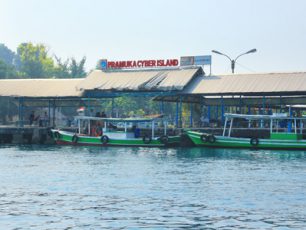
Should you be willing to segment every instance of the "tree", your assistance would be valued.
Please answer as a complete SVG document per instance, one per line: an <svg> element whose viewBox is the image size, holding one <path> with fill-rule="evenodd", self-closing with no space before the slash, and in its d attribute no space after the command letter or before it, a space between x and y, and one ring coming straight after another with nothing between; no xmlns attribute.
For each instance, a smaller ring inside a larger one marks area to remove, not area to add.
<svg viewBox="0 0 306 230"><path fill-rule="evenodd" d="M84 56L79 63L77 62L75 58L71 58L71 62L69 66L70 74L72 78L77 78L86 76L86 72L84 66L85 68L86 57Z"/></svg>
<svg viewBox="0 0 306 230"><path fill-rule="evenodd" d="M4 44L0 43L0 58L5 64L10 65L14 65L14 61L16 57L16 54L7 47Z"/></svg>
<svg viewBox="0 0 306 230"><path fill-rule="evenodd" d="M19 57L21 65L20 70L20 71L24 73L25 77L35 78L40 77L52 77L54 70L54 62L52 58L48 56L48 51L45 45L41 44L35 45L31 43L23 43L18 46L17 50L17 54Z"/></svg>
<svg viewBox="0 0 306 230"><path fill-rule="evenodd" d="M86 57L83 57L79 63L77 62L75 58L67 59L64 61L60 58L55 55L54 56L56 63L54 69L54 76L60 78L69 78L69 77L73 78L77 78L86 76L87 72L86 74L84 67L86 59Z"/></svg>
<svg viewBox="0 0 306 230"><path fill-rule="evenodd" d="M65 61L60 60L62 59L60 58L55 55L54 54L55 61L56 59L56 64L54 68L54 76L57 78L66 78L70 77L69 66L70 59L66 59Z"/></svg>
<svg viewBox="0 0 306 230"><path fill-rule="evenodd" d="M4 61L0 60L0 77L1 79L5 79L15 77L17 77L17 73L14 67L11 65L6 64Z"/></svg>

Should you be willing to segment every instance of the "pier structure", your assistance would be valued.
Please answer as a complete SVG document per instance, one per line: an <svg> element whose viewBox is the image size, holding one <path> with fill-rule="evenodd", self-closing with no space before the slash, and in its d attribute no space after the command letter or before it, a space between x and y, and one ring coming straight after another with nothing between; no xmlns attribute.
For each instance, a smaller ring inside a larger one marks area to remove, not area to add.
<svg viewBox="0 0 306 230"><path fill-rule="evenodd" d="M9 143L13 142L17 133L22 134L25 140L30 143L33 139L34 134L38 130L47 129L53 127L59 127L60 123L56 117L56 108L72 107L77 108L83 106L90 108L98 105L100 100L110 99L114 102L113 98L129 96L138 97L151 97L175 95L180 91L196 77L204 74L202 67L185 67L183 68L170 68L127 71L111 71L93 70L86 78L78 79L24 79L0 80L0 97L11 101L15 105L17 112L17 119L10 123L6 121L1 128L4 136L3 141ZM29 121L28 114L32 111L36 111L40 108L44 108L48 121L44 120L42 124L37 122L32 124ZM182 100L177 102L176 119L176 127L180 127L182 116ZM160 102L160 112L163 113L164 107L164 103ZM112 111L114 108L114 103L112 103ZM45 138L37 138L42 141Z"/></svg>
<svg viewBox="0 0 306 230"><path fill-rule="evenodd" d="M306 72L297 72L295 73L274 73L252 74L218 75L204 76L200 76L196 78L181 91L179 95L154 98L158 101L161 100L175 103L176 101L181 100L186 103L200 104L202 109L202 115L206 120L205 124L202 122L200 126L193 128L198 129L202 128L206 130L219 127L224 124L224 113L260 114L286 113L290 116L302 116L303 112L306 108ZM262 123L259 128L265 128ZM289 123L288 131L291 128Z"/></svg>
<svg viewBox="0 0 306 230"><path fill-rule="evenodd" d="M183 67L177 67L153 69L121 70L94 70L86 78L74 79L26 79L0 80L0 97L12 101L17 111L17 118L14 122L0 127L3 142L14 142L13 136L17 133L22 134L24 140L33 140L34 133L43 133L39 137L48 133L48 128L60 126L60 122L56 120L56 108L87 106L87 108L98 106L100 100L112 100L112 111L115 107L114 98L130 96L137 97L150 97L159 102L160 112L164 113L165 103L175 103L174 128L206 129L211 131L218 130L224 121L224 113L229 112L255 114L261 114L286 112L292 117L295 111L303 111L306 100L306 73L243 74L229 75L206 75L202 67L196 66ZM30 124L26 114L37 108L44 108L48 118L44 125L36 124ZM36 138L42 142L46 138ZM183 118L183 107L185 113Z"/></svg>

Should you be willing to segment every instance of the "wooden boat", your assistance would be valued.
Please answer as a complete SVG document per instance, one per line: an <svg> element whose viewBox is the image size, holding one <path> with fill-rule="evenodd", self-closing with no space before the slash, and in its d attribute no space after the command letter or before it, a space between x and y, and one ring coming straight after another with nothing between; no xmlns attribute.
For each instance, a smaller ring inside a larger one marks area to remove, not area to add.
<svg viewBox="0 0 306 230"><path fill-rule="evenodd" d="M191 131L187 131L187 134L192 141L197 146L231 148L245 148L268 149L306 149L306 141L303 137L302 131L306 118L300 117L289 117L285 114L263 115L253 115L231 114L225 114L225 122L222 135L215 135L204 133ZM247 125L248 137L232 137L233 127L236 120L240 121L244 121ZM254 124L262 128L266 125L268 125L268 137L262 137L257 133L252 131L252 124L254 127ZM285 123L286 128L283 127ZM282 127L280 127L282 123Z"/></svg>
<svg viewBox="0 0 306 230"><path fill-rule="evenodd" d="M82 116L78 116L76 119L78 126L77 131L74 132L56 129L51 130L54 139L57 144L67 145L85 145L92 146L90 145L101 146L133 146L156 147L174 146L179 144L180 140L180 136L168 136L167 131L167 122L157 118L105 118ZM159 136L156 136L156 124L158 123L163 125L163 134Z"/></svg>

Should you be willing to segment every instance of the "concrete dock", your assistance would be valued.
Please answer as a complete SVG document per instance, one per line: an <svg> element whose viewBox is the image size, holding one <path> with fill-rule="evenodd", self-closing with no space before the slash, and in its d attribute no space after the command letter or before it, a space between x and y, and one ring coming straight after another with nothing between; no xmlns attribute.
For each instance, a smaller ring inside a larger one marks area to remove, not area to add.
<svg viewBox="0 0 306 230"><path fill-rule="evenodd" d="M0 126L0 143L7 144L49 144L53 143L53 141L50 135L50 128L48 127L27 126L23 127L9 126Z"/></svg>

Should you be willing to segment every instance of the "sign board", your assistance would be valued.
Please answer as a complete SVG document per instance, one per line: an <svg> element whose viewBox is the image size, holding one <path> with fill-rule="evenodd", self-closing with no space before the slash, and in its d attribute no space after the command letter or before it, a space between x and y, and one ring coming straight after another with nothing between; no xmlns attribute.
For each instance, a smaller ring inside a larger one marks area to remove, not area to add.
<svg viewBox="0 0 306 230"><path fill-rule="evenodd" d="M180 60L180 66L187 66L194 65L194 56L183 56L185 57L181 57Z"/></svg>
<svg viewBox="0 0 306 230"><path fill-rule="evenodd" d="M99 68L103 70L129 69L133 69L152 68L156 68L175 67L180 65L181 66L199 66L210 65L211 67L211 55L203 55L199 56L184 56L180 57L180 61L177 59L158 59L142 60L138 60L116 61L110 61L106 59L101 59L98 64Z"/></svg>
<svg viewBox="0 0 306 230"><path fill-rule="evenodd" d="M204 55L200 56L184 56L180 58L180 65L183 66L195 65L198 66L207 65L211 65L211 55Z"/></svg>
<svg viewBox="0 0 306 230"><path fill-rule="evenodd" d="M194 59L194 64L197 65L211 65L211 55L204 55L202 56L195 56Z"/></svg>
<svg viewBox="0 0 306 230"><path fill-rule="evenodd" d="M102 70L111 69L123 69L142 68L147 68L166 67L174 67L179 65L179 60L177 59L171 59L145 60L139 60L119 61L109 61L105 59L101 59L99 62L99 66Z"/></svg>

